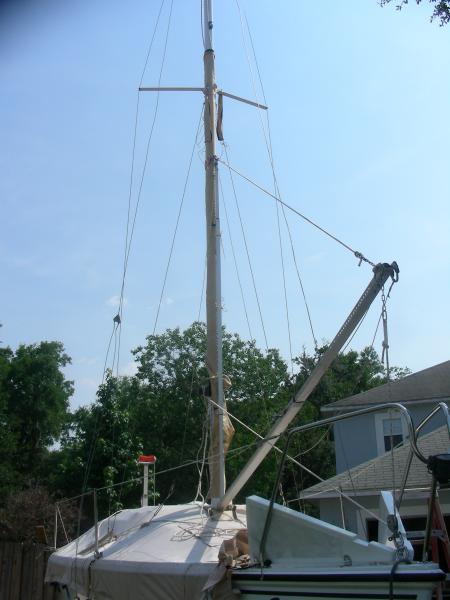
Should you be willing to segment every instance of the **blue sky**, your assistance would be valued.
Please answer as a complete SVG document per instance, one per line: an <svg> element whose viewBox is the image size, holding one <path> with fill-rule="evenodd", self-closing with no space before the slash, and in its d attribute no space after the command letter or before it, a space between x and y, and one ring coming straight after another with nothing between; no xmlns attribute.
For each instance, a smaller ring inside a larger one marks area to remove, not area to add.
<svg viewBox="0 0 450 600"><path fill-rule="evenodd" d="M412 4L399 13L392 5L381 9L375 0L348 0L340 2L241 0L252 34L269 109L275 166L282 198L376 262L398 260L401 281L394 288L389 306L390 362L417 370L448 359L449 322L450 62L450 29L429 23L430 6ZM113 1L27 1L2 4L0 31L0 185L1 211L0 265L3 283L0 304L1 340L10 346L53 338L63 342L74 363L66 370L77 386L73 406L91 401L100 378L120 288L137 87L160 4L157 0ZM168 94L161 97L140 204L127 278L120 372L133 373L131 351L152 331L172 234L201 108L201 97L195 94ZM330 340L370 279L371 273L342 248L289 214L289 221L318 339ZM202 154L197 145L157 330L190 324L197 316L201 295L204 253ZM260 297L269 346L279 347L287 359L289 352L275 207L273 201L238 178L234 179ZM162 85L202 85L202 49L199 1L175 0ZM224 130L231 164L265 187L272 190L272 177L257 109L225 99ZM215 1L216 74L219 87L250 99L261 93L251 80L236 2L231 0ZM223 319L229 329L248 335L223 211ZM284 228L282 227L293 351L312 350L312 342ZM254 336L262 346L263 341L228 174L222 169L223 190ZM147 137L155 108L156 95L141 94L134 183L140 176ZM157 84L169 6L166 0L144 84ZM358 350L371 342L381 307L378 300L350 346Z"/></svg>

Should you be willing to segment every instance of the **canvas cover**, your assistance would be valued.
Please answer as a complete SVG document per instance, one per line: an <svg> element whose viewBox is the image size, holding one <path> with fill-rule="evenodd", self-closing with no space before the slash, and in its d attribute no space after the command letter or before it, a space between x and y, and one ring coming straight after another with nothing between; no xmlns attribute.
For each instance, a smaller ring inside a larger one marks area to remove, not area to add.
<svg viewBox="0 0 450 600"><path fill-rule="evenodd" d="M218 567L218 554L223 541L234 537L237 531L246 528L245 507L237 507L236 518L228 511L224 512L218 520L209 516L199 503L124 510L99 523L99 549L102 554L100 558L95 557L95 536L93 528L73 542L59 549L50 557L46 574L46 582L56 582L67 587L71 594L87 596L100 600L163 600L200 599L204 594L202 590L206 582ZM224 591L221 598L228 597Z"/></svg>

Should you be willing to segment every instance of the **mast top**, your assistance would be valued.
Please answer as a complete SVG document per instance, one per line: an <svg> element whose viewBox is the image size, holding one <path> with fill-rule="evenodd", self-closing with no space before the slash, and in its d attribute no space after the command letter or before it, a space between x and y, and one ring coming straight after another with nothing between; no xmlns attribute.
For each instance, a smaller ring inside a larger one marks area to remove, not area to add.
<svg viewBox="0 0 450 600"><path fill-rule="evenodd" d="M212 50L213 48L213 21L212 0L203 0L203 35L204 47L205 51Z"/></svg>

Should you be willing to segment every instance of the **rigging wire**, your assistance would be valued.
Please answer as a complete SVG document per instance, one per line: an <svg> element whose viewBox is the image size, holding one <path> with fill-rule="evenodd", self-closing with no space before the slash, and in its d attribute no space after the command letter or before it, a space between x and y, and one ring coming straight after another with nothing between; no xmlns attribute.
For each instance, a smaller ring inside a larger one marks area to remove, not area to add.
<svg viewBox="0 0 450 600"><path fill-rule="evenodd" d="M190 411L192 396L193 392L194 378L196 374L198 374L195 362L193 362L192 367L190 389L186 407L184 428L180 456L180 462L184 461L183 460L184 454L185 444L187 433L187 423ZM197 316L197 322L200 322L200 318L203 302L205 292L206 274L206 266L207 262L205 256L205 261L203 273L203 278L202 282L200 299L198 311Z"/></svg>
<svg viewBox="0 0 450 600"><path fill-rule="evenodd" d="M386 308L387 304L387 302L390 298L391 291L393 286L393 282L392 282L389 288L388 292L385 297L385 300L382 299L382 310L381 310L372 340L371 346L369 346L373 349L380 324L383 318L383 307Z"/></svg>
<svg viewBox="0 0 450 600"><path fill-rule="evenodd" d="M381 362L386 364L386 372L388 395L388 401L392 402L391 379L391 375L389 359L388 321L387 320L387 299L385 294L385 290L383 285L381 298L382 306L381 314L383 326L383 337ZM394 502L395 504L395 493L396 489L395 468L393 430L393 420L390 414L389 416L390 434L390 454L391 458L392 480ZM392 288L391 284L388 295L389 295Z"/></svg>
<svg viewBox="0 0 450 600"><path fill-rule="evenodd" d="M293 240L290 227L287 218L286 213L283 206L283 215L288 233L293 260L302 295L306 311L310 329L313 340L314 345L314 349L317 350L318 344L313 325L312 320L311 313L307 299L306 294L298 265L293 243Z"/></svg>
<svg viewBox="0 0 450 600"><path fill-rule="evenodd" d="M234 263L242 300L250 338L253 342L254 338L252 332L246 303L236 255L231 232L231 228L221 179L219 175L219 185L226 217L227 227ZM252 345L251 352L251 356L257 373L259 377L259 381L262 381L262 374L258 362L258 358L256 354L256 348ZM270 424L270 418L265 397L261 397L266 425ZM246 244L246 237L242 218L240 221L241 229L244 240L244 244ZM235 189L233 191L239 217L241 216L238 203L237 202L237 195ZM251 275L253 275L252 265L249 254L247 256L249 262ZM257 292L255 280L253 279L255 294L258 302L259 297ZM262 313L262 312L259 313L262 320ZM262 321L263 329L264 331L264 322ZM226 149L225 143L222 148Z"/></svg>
<svg viewBox="0 0 450 600"><path fill-rule="evenodd" d="M102 377L102 385L104 382L105 376L107 369L107 364L110 350L112 341L115 335L117 330L118 324L116 321L113 321L113 327L109 340L106 353L105 358Z"/></svg>
<svg viewBox="0 0 450 600"><path fill-rule="evenodd" d="M156 102L151 126L146 148L144 163L141 175L133 217L130 230L129 210L128 213L125 250L122 282L118 314L114 319L118 318L119 340L119 351L117 355L117 365L116 374L118 377L119 364L120 356L121 326L123 314L125 281L131 250L133 237L142 194L143 184L147 168L151 143L158 114L160 94L158 90L156 98ZM162 57L158 80L158 87L160 86L162 78L165 63L173 9L173 0L171 0L166 30ZM155 37L157 27L165 0L163 0L160 9L142 73L139 86L140 88L142 83ZM134 139L133 150L133 169L134 169L135 141ZM130 180L130 196L132 191L132 180ZM112 451L114 454L115 448L113 445ZM138 90L138 100L140 95ZM137 124L137 114L136 116L136 126ZM120 503L121 495L118 500Z"/></svg>
<svg viewBox="0 0 450 600"><path fill-rule="evenodd" d="M326 427L326 429L324 432L310 447L305 450L300 451L299 453L294 456L294 458L305 455L309 453L319 445L329 434L331 430L332 426L331 424Z"/></svg>
<svg viewBox="0 0 450 600"><path fill-rule="evenodd" d="M249 250L242 217L239 205L233 176L232 175L232 169L228 168L233 195L235 200L235 204L239 220L245 248L247 259L252 280L253 288L258 309L259 316L264 338L266 350L268 350L268 343L265 325L262 313L261 305L257 288L256 281ZM227 145L222 142L224 149L227 162L229 162ZM218 160L228 167L228 165L222 161L220 156Z"/></svg>
<svg viewBox="0 0 450 600"><path fill-rule="evenodd" d="M369 311L369 309L367 309L361 318L358 324L347 342L341 352L343 355L347 349L361 326L367 315Z"/></svg>
<svg viewBox="0 0 450 600"><path fill-rule="evenodd" d="M352 475L344 445L342 441L341 431L338 427L337 432L339 439L345 462L347 469L347 475L350 482L353 494L356 498L356 490L354 482L354 479ZM367 527L365 522L360 511L358 511L358 517L360 521L361 527L365 534L366 538L368 534L367 531Z"/></svg>
<svg viewBox="0 0 450 600"><path fill-rule="evenodd" d="M197 457L196 466L198 474L198 483L194 503L200 496L203 507L206 502L206 499L202 491L203 474L204 470L207 460L207 454L209 431L208 423L208 419L206 417L203 422L202 431L202 437L197 453ZM200 454L202 451L202 458L200 462L199 458ZM206 407L206 403L205 401L205 409Z"/></svg>
<svg viewBox="0 0 450 600"><path fill-rule="evenodd" d="M200 0L200 26L203 44L203 47L205 47L205 42L203 24L204 19L203 16L203 0Z"/></svg>
<svg viewBox="0 0 450 600"><path fill-rule="evenodd" d="M198 140L204 109L202 106L202 108L190 157L187 171L185 179L181 198L172 239L168 258L165 271L156 315L152 335L155 335L164 293L166 285L175 243L185 198L191 170L194 155Z"/></svg>
<svg viewBox="0 0 450 600"><path fill-rule="evenodd" d="M113 321L113 330L108 343L102 378L102 384L104 384L106 372L106 367L113 338L114 338L114 353L113 360L117 359L117 369L118 371L121 334L121 325L123 313L125 281L131 247L142 190L143 182L148 161L149 150L158 111L159 101L159 92L157 98L153 120L147 144L144 165L141 178L138 196L135 207L130 232L131 201L133 185L138 118L139 112L139 91L138 93L135 117L132 150L132 154L130 178L125 243L123 268L118 312ZM88 454L83 480L82 491L86 490L96 448L100 415L98 410L95 422L93 436ZM149 61L165 0L162 0L157 17L140 80L141 85ZM166 55L168 38L170 29L173 1L171 3L159 76L158 85L161 81ZM78 539L81 522L82 501L81 501L78 516ZM114 371L114 362L111 370ZM117 340L117 332L119 335Z"/></svg>
<svg viewBox="0 0 450 600"><path fill-rule="evenodd" d="M227 413L229 417L241 423L244 427L252 432L258 439L248 444L236 449L230 449L227 453L225 460L228 460L235 455L240 454L246 450L260 445L261 440L268 441L279 438L279 434L271 438L264 438L230 413L225 409L223 409L224 414ZM337 492L339 496L345 499L380 522L386 524L384 520L348 495L339 488L331 485L328 489ZM287 460L291 461L304 471L324 484L326 480L300 462L295 459L290 455L286 455ZM155 475L157 476L183 469L198 464L199 460L192 460L179 465L158 471ZM143 475L129 480L101 487L96 489L97 492L135 482L143 481ZM92 494L94 490L92 489L76 496L59 501L60 505L86 496ZM288 500L287 504L307 499L314 496L306 497L302 496L294 499ZM370 465L354 476L354 480L371 466ZM279 453L283 451L273 444L273 449ZM212 459L217 458L213 454Z"/></svg>
<svg viewBox="0 0 450 600"><path fill-rule="evenodd" d="M379 326L381 322L382 317L382 313L380 313L373 337L372 340L371 344L371 348L375 347L374 346L376 337L378 332Z"/></svg>
<svg viewBox="0 0 450 600"><path fill-rule="evenodd" d="M349 251L361 262L365 262L374 267L376 264L367 258L360 252L355 250L347 244L309 218L298 210L286 203L279 197L275 195L233 167L228 163L219 158L218 160L239 176L267 195L273 198L278 202L289 210L332 239Z"/></svg>
<svg viewBox="0 0 450 600"><path fill-rule="evenodd" d="M289 351L291 370L291 375L294 376L294 367L292 345L291 326L290 328L289 310L286 280L285 265L283 248L281 230L279 211L279 207L278 203L275 203L276 209L277 225L279 245L281 265L282 269L282 276L284 295L285 310L286 314L287 326L288 337Z"/></svg>
<svg viewBox="0 0 450 600"><path fill-rule="evenodd" d="M246 303L241 279L236 255L233 241L231 231L230 221L229 220L227 206L225 200L221 179L219 175L219 183L220 191L226 219L228 236L230 241L230 245L236 274L244 311L250 339L254 340L252 332Z"/></svg>
<svg viewBox="0 0 450 600"><path fill-rule="evenodd" d="M261 441L269 442L273 439L272 449L279 453L284 453L279 447L275 445L277 440L280 438L280 434L269 437L263 437L249 426L232 414L226 408L222 408L222 412L240 424L258 438L252 445L259 446ZM330 490L337 491L339 495L345 498L359 508L363 510L379 521L385 524L385 521L367 508L360 504L351 497L341 491L338 487L330 486ZM324 483L326 480L289 454L286 454L286 458L295 464L300 468L313 477ZM209 398L209 402L219 407L217 403ZM298 501L299 497L288 502ZM229 451L226 458L228 458Z"/></svg>
<svg viewBox="0 0 450 600"><path fill-rule="evenodd" d="M261 126L271 167L275 193L279 197L281 196L275 170L269 112L265 110L267 133L264 124L263 118L260 111L258 111ZM317 347L317 341L312 323L311 315L297 261L291 233L284 206L282 206L282 211L289 237L292 255L304 302L311 331L315 350ZM251 77L251 81L254 93L259 104L258 93L253 70L249 55L242 16L242 11L240 5L239 0L236 1L240 19L241 33L247 61ZM251 32L247 17L244 10L244 15L248 37L249 38L264 104L268 105L267 102L264 87ZM287 321L289 340L290 348L291 346L291 338L285 281L284 262L282 254L281 241L281 231L278 223L281 256L283 271L283 278ZM277 219L279 222L278 207L277 203ZM291 367L292 365L292 349L291 351Z"/></svg>
<svg viewBox="0 0 450 600"><path fill-rule="evenodd" d="M136 222L142 194L143 184L147 168L151 143L154 131L159 108L160 92L156 92L156 102L152 122L146 147L144 162L138 190L137 198L131 225L131 230L128 236L128 232L130 227L129 217L127 223L127 233L125 250L122 282L120 298L119 311L118 315L121 323L123 310L123 301L126 276ZM166 58L168 41L171 23L173 7L173 0L171 0L165 37L162 57L157 86L160 87ZM146 61L141 78L141 84L143 78L148 61ZM133 149L133 165L134 163L134 147ZM151 46L149 49L148 56L150 55ZM151 47L153 44L153 38L152 36ZM160 14L158 17L158 24ZM130 184L132 188L132 181Z"/></svg>
<svg viewBox="0 0 450 600"><path fill-rule="evenodd" d="M140 97L139 89L142 85L144 76L147 68L163 8L166 0L162 0L159 9L152 36L149 44L136 95L136 105L133 136L131 164L129 186L128 196L127 219L124 252L123 270L120 291L118 316L122 321L123 311L123 305L125 282L128 260L127 256L128 250L132 195L134 178L135 160L137 136L137 128L139 119ZM117 371L119 367L121 333L120 329L119 335Z"/></svg>
<svg viewBox="0 0 450 600"><path fill-rule="evenodd" d="M156 103L145 154L144 164L139 184L138 194L129 237L124 263L124 269L126 275L129 259L138 210L141 198L144 179L148 162L150 146L153 135L159 107L160 92L158 90L156 97ZM160 87L165 63L167 50L168 41L170 30L173 5L173 0L171 0L170 8L164 43L163 54L158 79L158 83L157 87Z"/></svg>
<svg viewBox="0 0 450 600"><path fill-rule="evenodd" d="M279 242L280 257L282 273L284 299L287 327L289 350L291 369L293 375L293 364L292 341L289 313L289 308L286 281L285 265L279 214L279 206L276 202L277 229ZM270 128L267 114L267 134L264 125L263 117L258 109L258 114L265 142L271 168L275 194L280 195L275 170L273 156L273 151L270 134ZM236 0L237 7L239 12L242 38L246 57L250 72L252 86L257 101L259 104L259 95L255 83L255 79L246 44L243 25L241 7L240 9L239 0ZM261 78L259 79L264 101L266 100Z"/></svg>

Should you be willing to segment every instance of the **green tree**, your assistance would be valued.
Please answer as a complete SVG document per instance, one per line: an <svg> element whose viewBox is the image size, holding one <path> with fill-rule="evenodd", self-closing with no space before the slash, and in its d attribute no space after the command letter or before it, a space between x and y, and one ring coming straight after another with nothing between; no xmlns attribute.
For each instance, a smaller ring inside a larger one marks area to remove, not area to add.
<svg viewBox="0 0 450 600"><path fill-rule="evenodd" d="M105 381L98 389L95 402L91 405L78 408L68 421L61 439L60 449L53 452L51 458L52 466L49 486L54 493L71 497L96 488L106 488L99 491L98 498L100 510L104 516L125 506L138 505L141 487L137 484L124 486L109 487L117 483L140 475L137 459L142 452L142 444L138 435L134 433L130 422L131 402L135 385L132 378L125 377L119 378L114 377L108 372ZM89 516L92 512L92 499L87 498L84 504L84 513Z"/></svg>
<svg viewBox="0 0 450 600"><path fill-rule="evenodd" d="M302 408L292 426L319 420L323 417L320 410L323 406L382 384L387 381L385 369L376 352L372 347L368 347L359 352L351 350L338 355ZM290 450L290 455L295 456L307 467L322 477L327 478L334 474L335 470L334 446L331 427L323 427L294 436ZM285 471L284 481L286 498L299 497L300 486L304 488L317 483L318 479L288 462ZM295 360L298 370L292 381L293 390L299 389L307 379L318 362L329 346L325 345L316 350L315 355L309 355L305 352ZM391 367L390 376L395 380L410 373L408 368Z"/></svg>
<svg viewBox="0 0 450 600"><path fill-rule="evenodd" d="M6 453L2 455L0 475L3 493L22 487L24 483L43 476L43 466L51 445L57 441L68 414L69 399L73 392L72 382L66 380L62 369L71 361L60 342L41 342L40 344L22 345L14 352L9 347L0 349L0 422L2 429L0 445L6 446Z"/></svg>
<svg viewBox="0 0 450 600"><path fill-rule="evenodd" d="M430 3L434 5L433 7L433 11L431 16L431 20L438 19L441 26L448 24L450 20L450 0L429 0ZM401 9L410 2L407 0L395 0L397 2L396 6L397 10L401 10ZM393 1L393 0L380 0L380 5L383 6ZM416 4L420 4L422 0L415 0Z"/></svg>
<svg viewBox="0 0 450 600"><path fill-rule="evenodd" d="M94 405L77 410L61 442L61 449L55 459L61 465L55 471L60 479L52 484L67 495L75 495L84 487L92 488L113 485L141 474L136 464L136 457L141 451L157 455L157 488L163 500L173 487L173 502L193 500L197 488L208 426L207 401L203 393L207 386L208 376L205 363L206 345L206 331L203 323L194 323L185 330L169 329L161 334L148 336L145 344L134 351L138 373L132 377L116 378L109 375L99 390ZM303 353L297 360L298 368L294 376L289 375L287 366L277 350L261 351L252 341L247 341L223 329L224 371L233 384L227 392L227 404L229 412L261 435L265 435L271 424L306 379L327 347L320 348L313 356ZM339 355L295 420L293 426L319 419L321 406L349 395L357 393L384 382L385 373L377 355L371 348L360 353L351 351ZM329 429L311 431L295 439L290 452L323 477L329 477L334 471L334 451ZM227 457L227 479L232 481L255 448L258 441L255 435L234 421L236 433ZM264 461L237 500L242 501L247 493L271 494L279 457L274 451ZM139 504L141 483L133 483L122 492L116 486L101 502L105 511L122 505ZM283 481L285 497L297 497L299 489L317 481L296 467L288 466ZM208 490L207 471L205 467L202 482L203 494ZM393 371L400 377L402 370Z"/></svg>
<svg viewBox="0 0 450 600"><path fill-rule="evenodd" d="M175 328L157 336L148 336L146 345L134 351L138 367L137 377L140 382L140 390L136 403L136 428L151 451L160 456L159 467L165 469L184 462L190 463L203 455L202 448L208 423L206 400L201 391L207 385L208 375L205 362L206 346L206 329L204 324L197 322L184 331ZM277 350L271 349L266 352L259 351L254 342L244 341L236 334L232 334L223 329L223 358L224 372L232 382L227 394L228 411L260 433L264 433L274 413L280 408L286 395L286 385L289 380L286 364ZM175 483L174 500L192 500L197 488L198 476L197 465L169 474L158 480L163 496ZM236 432L227 459L228 478L232 479L238 472L247 455L238 449L255 441L254 435L236 425ZM263 491L267 473L261 472L255 478L254 483ZM208 474L206 468L204 472L203 493L208 490Z"/></svg>
<svg viewBox="0 0 450 600"><path fill-rule="evenodd" d="M157 490L163 500L173 487L172 501L189 501L194 498L198 480L197 459L201 459L207 422L207 407L203 391L208 379L205 362L206 344L206 329L203 323L195 323L185 330L169 329L161 334L147 337L146 344L134 351L138 374L132 377L115 378L110 373L98 391L96 400L91 406L79 408L73 415L61 440L61 448L53 454L54 467L51 488L66 496L77 495L81 490L113 485L143 474L135 462L141 452L156 454L158 472L170 471L157 476ZM263 354L254 344L224 330L224 370L233 383L228 395L229 409L262 433L266 428L274 411L281 407L289 379L286 365L275 349ZM121 492L120 486L113 488L108 496L104 491L98 501L104 511L140 502L141 483L133 483ZM237 430L234 446L255 441L249 432ZM230 451L230 477L234 476L243 459ZM203 492L208 488L207 473L204 469ZM181 469L172 471L173 466L186 465Z"/></svg>

